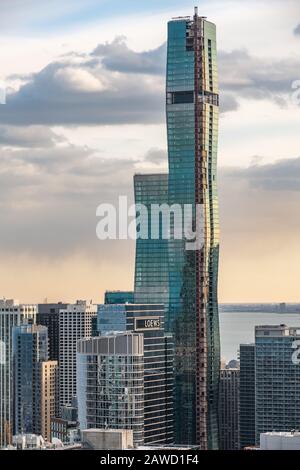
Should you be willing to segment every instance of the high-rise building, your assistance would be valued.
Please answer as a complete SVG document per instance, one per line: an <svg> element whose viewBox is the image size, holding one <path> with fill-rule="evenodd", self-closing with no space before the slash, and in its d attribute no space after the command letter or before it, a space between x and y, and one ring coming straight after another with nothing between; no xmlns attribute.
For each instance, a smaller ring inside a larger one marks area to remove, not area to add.
<svg viewBox="0 0 300 470"><path fill-rule="evenodd" d="M184 210L184 204L192 207L193 222L192 229L202 233L203 245L194 246L194 250L188 249L185 237L175 237L178 228L175 218L171 218L169 241L157 239L143 241L137 239L136 251L135 302L158 302L159 293L166 310L166 331L175 334L176 442L189 445L196 444L202 449L218 449L218 404L220 353L219 324L217 296L219 237L217 184L217 156L219 104L216 41L216 26L199 15L196 8L194 16L174 19L168 23L167 85L166 93L169 175L138 175L135 179L135 203L157 204L165 201L171 206L178 205Z"/></svg>
<svg viewBox="0 0 300 470"><path fill-rule="evenodd" d="M108 305L99 305L98 314L98 330L100 335L110 334L114 332L131 332L143 334L144 350L144 444L161 445L172 444L174 440L174 403L173 399L174 389L174 346L172 336L164 334L164 305L138 304Z"/></svg>
<svg viewBox="0 0 300 470"><path fill-rule="evenodd" d="M0 447L4 447L12 442L13 424L13 369L12 346L12 328L29 322L35 323L36 319L37 306L21 304L16 300L5 300L0 300Z"/></svg>
<svg viewBox="0 0 300 470"><path fill-rule="evenodd" d="M219 443L220 450L239 450L239 382L240 370L237 368L225 368L220 370L220 381L219 404L219 427L220 445Z"/></svg>
<svg viewBox="0 0 300 470"><path fill-rule="evenodd" d="M260 436L260 445L259 449L267 451L289 451L287 450L294 451L300 451L300 435L299 431L294 430L291 432L272 432L262 433Z"/></svg>
<svg viewBox="0 0 300 470"><path fill-rule="evenodd" d="M141 203L147 210L147 214L137 211L137 231L145 229L148 233L137 238L136 245L135 278L134 301L141 304L151 303L164 304L166 313L168 312L169 292L168 246L168 240L163 238L161 227L153 227L155 221L151 220L151 204L158 204L160 205L168 203L168 174L148 174L144 175L136 174L134 178L135 203L137 207ZM158 237L150 237L152 229L158 229ZM167 324L165 327L168 330Z"/></svg>
<svg viewBox="0 0 300 470"><path fill-rule="evenodd" d="M59 309L59 401L60 407L71 404L76 394L76 345L78 340L84 338L92 337L92 322L97 314L97 305L84 301L79 300L74 304L70 304L64 309Z"/></svg>
<svg viewBox="0 0 300 470"><path fill-rule="evenodd" d="M14 367L13 371L14 383L14 434L41 434L40 383L40 363L48 360L48 335L46 327L37 325L21 325L23 326L14 327L12 332L13 342L13 361Z"/></svg>
<svg viewBox="0 0 300 470"><path fill-rule="evenodd" d="M135 446L142 445L144 441L144 343L142 333L123 333L80 340L77 345L78 389L78 417L81 430L96 428L105 429L127 429L133 431L133 441Z"/></svg>
<svg viewBox="0 0 300 470"><path fill-rule="evenodd" d="M52 303L38 304L37 320L37 324L45 326L48 328L49 355L49 359L54 361L58 361L59 357L59 310L68 308L66 303L58 302L60 303Z"/></svg>
<svg viewBox="0 0 300 470"><path fill-rule="evenodd" d="M41 412L41 435L50 442L51 440L51 421L53 417L57 416L58 410L58 362L49 360L41 363L40 366L40 380Z"/></svg>
<svg viewBox="0 0 300 470"><path fill-rule="evenodd" d="M171 239L169 245L169 273L170 277L169 320L170 330L175 331L176 351L176 435L178 443L199 444L201 449L218 449L218 400L220 353L217 293L219 244L219 232L217 186L217 156L219 107L216 42L216 26L199 15L196 8L193 19L176 19L168 23L167 96L167 117L169 160L169 204L192 204L195 212L197 207L202 207L203 215L204 246L194 251L186 251L186 240Z"/></svg>
<svg viewBox="0 0 300 470"><path fill-rule="evenodd" d="M117 304L130 303L134 303L134 292L132 291L106 291L105 294L105 298L104 303L107 304Z"/></svg>
<svg viewBox="0 0 300 470"><path fill-rule="evenodd" d="M57 395L57 361L48 361L48 335L47 328L43 326L30 324L13 327L13 344L14 384L14 434L33 434L42 435L44 439L50 439L50 423L51 417L55 416Z"/></svg>
<svg viewBox="0 0 300 470"><path fill-rule="evenodd" d="M240 444L240 448L255 446L255 344L241 344L240 347L239 357L240 361L240 408L239 412Z"/></svg>
<svg viewBox="0 0 300 470"><path fill-rule="evenodd" d="M300 328L291 328L284 325L255 326L255 408L256 444L258 445L260 441L260 434L273 431L284 432L289 432L292 430L299 429L300 421L300 369L297 357L294 361L294 354L296 349L296 357L298 354L300 335Z"/></svg>

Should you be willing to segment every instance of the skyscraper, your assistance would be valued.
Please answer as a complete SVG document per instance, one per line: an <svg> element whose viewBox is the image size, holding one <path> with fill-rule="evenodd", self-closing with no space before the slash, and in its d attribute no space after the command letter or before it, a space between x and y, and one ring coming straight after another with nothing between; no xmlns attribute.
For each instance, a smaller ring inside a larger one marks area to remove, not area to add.
<svg viewBox="0 0 300 470"><path fill-rule="evenodd" d="M39 325L28 325L15 326L12 333L13 338L14 388L14 434L34 434L41 435L45 438L50 440L50 423L51 417L55 416L57 395L57 361L48 361L48 334L47 327Z"/></svg>
<svg viewBox="0 0 300 470"><path fill-rule="evenodd" d="M59 310L67 308L67 304L61 302L57 303L38 304L37 320L37 324L45 326L48 328L49 355L49 359L52 360L58 361L59 357Z"/></svg>
<svg viewBox="0 0 300 470"><path fill-rule="evenodd" d="M239 388L240 370L237 368L228 368L230 367L221 369L220 380L219 414L220 450L239 450Z"/></svg>
<svg viewBox="0 0 300 470"><path fill-rule="evenodd" d="M13 338L14 388L14 434L30 433L37 434L41 434L41 425L40 420L41 416L40 409L40 392L39 387L40 363L48 359L48 335L47 328L43 326L33 325L21 325L13 328L12 334Z"/></svg>
<svg viewBox="0 0 300 470"><path fill-rule="evenodd" d="M77 345L78 391L78 400L79 422L81 430L92 428L113 429L128 429L133 431L134 445L140 445L144 444L144 343L142 334L125 332L122 333L80 340Z"/></svg>
<svg viewBox="0 0 300 470"><path fill-rule="evenodd" d="M128 331L142 334L144 346L144 443L154 445L165 445L174 443L174 377L173 373L174 359L174 345L172 336L164 334L164 305L139 304L107 305L99 305L98 316L98 330L100 335L109 334L113 332Z"/></svg>
<svg viewBox="0 0 300 470"><path fill-rule="evenodd" d="M256 444L259 445L260 439L260 434L270 431L289 432L292 430L299 429L300 419L300 371L297 348L299 350L300 338L300 328L290 328L285 325L255 326L255 410ZM296 348L297 361L293 360L293 353Z"/></svg>
<svg viewBox="0 0 300 470"><path fill-rule="evenodd" d="M41 411L41 435L50 442L51 438L51 421L53 417L57 416L58 410L58 362L49 360L40 363L40 368L39 372L40 378L40 395L41 399L40 403Z"/></svg>
<svg viewBox="0 0 300 470"><path fill-rule="evenodd" d="M220 355L218 305L217 300L219 237L217 188L216 178L219 102L218 89L216 39L216 29L214 24L199 16L196 7L193 19L174 19L168 26L167 89L167 116L169 163L169 204L192 204L194 208L194 218L197 205L202 206L203 214L204 246L194 251L186 251L185 240L169 240L169 274L170 278L169 323L175 332L176 346L176 387L177 441L181 443L198 444L201 449L218 449L218 399Z"/></svg>
<svg viewBox="0 0 300 470"><path fill-rule="evenodd" d="M239 413L240 425L240 448L255 446L255 344L241 344L239 356L240 360L240 409Z"/></svg>
<svg viewBox="0 0 300 470"><path fill-rule="evenodd" d="M170 226L171 240L137 240L136 251L135 300L142 303L164 302L166 312L166 330L175 335L176 442L183 444L197 444L202 449L218 449L218 407L220 348L217 294L219 243L217 180L216 170L217 164L218 126L219 105L215 25L200 17L196 8L194 17L176 18L168 23L167 85L166 96L169 175L138 175L135 179L135 202L148 204L168 202L169 206L189 204L192 208L193 218L193 230L200 227L203 234L204 246L197 246L194 251L187 249L186 240L175 238L176 225L173 219ZM203 218L197 220L196 216L200 207Z"/></svg>
<svg viewBox="0 0 300 470"><path fill-rule="evenodd" d="M59 401L60 407L71 404L76 394L76 346L79 339L91 337L92 333L92 320L97 316L97 305L83 301L77 301L76 304L69 304L66 309L59 310Z"/></svg>
<svg viewBox="0 0 300 470"><path fill-rule="evenodd" d="M107 304L116 304L133 303L134 301L134 292L132 291L106 291L105 294L105 299L104 303Z"/></svg>
<svg viewBox="0 0 300 470"><path fill-rule="evenodd" d="M35 323L36 319L37 306L21 304L16 300L7 300L5 299L0 301L0 447L4 447L11 443L13 430L13 368L12 345L12 330L14 326L18 326L30 322Z"/></svg>
<svg viewBox="0 0 300 470"><path fill-rule="evenodd" d="M151 204L158 204L160 205L168 203L168 174L148 174L144 175L136 174L134 178L135 205L141 204L147 208L147 214L140 213L137 214L140 220L137 224L137 232L143 228L147 229L147 236L137 238L136 247L135 278L134 301L141 304L151 303L164 304L166 313L165 322L168 318L169 288L168 249L168 239L163 239L161 227L153 227L151 217ZM151 230L158 228L158 238L150 237ZM164 325L167 332L169 330L168 325Z"/></svg>

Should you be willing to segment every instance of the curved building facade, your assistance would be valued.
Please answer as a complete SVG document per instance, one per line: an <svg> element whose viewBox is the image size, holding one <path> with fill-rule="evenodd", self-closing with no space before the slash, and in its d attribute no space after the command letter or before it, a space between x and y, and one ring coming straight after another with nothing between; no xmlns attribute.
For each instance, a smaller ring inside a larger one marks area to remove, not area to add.
<svg viewBox="0 0 300 470"><path fill-rule="evenodd" d="M198 445L202 449L218 449L218 405L220 358L219 322L217 294L219 246L218 198L217 191L217 163L219 100L217 64L216 29L214 24L199 16L195 8L195 16L175 18L168 23L168 35L166 103L169 175L136 175L135 180L135 201L148 207L151 203L161 204L166 203L170 208L179 206L185 218L185 205L189 205L192 215L192 231L201 234L200 243L193 248L188 244L183 219L170 218L170 236L167 241L163 237L136 240L135 302L165 303L165 331L174 335L175 345L175 394L176 444ZM186 237L175 237L179 230ZM149 219L141 222L149 224Z"/></svg>
<svg viewBox="0 0 300 470"><path fill-rule="evenodd" d="M176 361L175 365L176 383L177 442L200 445L202 449L218 449L218 397L220 354L219 325L217 295L219 244L218 202L217 191L217 156L219 104L216 41L216 26L198 15L196 8L194 17L175 19L168 24L167 99L168 154L169 160L169 204L193 204L193 228L200 226L203 236L203 244L194 250L187 250L185 240L169 240L169 329L175 331L176 351ZM202 217L196 220L197 207L200 207Z"/></svg>

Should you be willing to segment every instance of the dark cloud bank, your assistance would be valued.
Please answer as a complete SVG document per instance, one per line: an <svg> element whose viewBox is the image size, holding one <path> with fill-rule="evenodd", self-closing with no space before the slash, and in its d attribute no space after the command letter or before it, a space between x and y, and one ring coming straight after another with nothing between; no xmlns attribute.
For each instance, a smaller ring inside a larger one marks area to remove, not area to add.
<svg viewBox="0 0 300 470"><path fill-rule="evenodd" d="M129 49L124 38L120 37L110 43L100 44L93 52L86 54L71 53L52 63L39 72L28 77L28 82L17 91L10 93L5 107L0 108L0 124L19 125L92 125L140 123L144 124L164 122L165 116L164 108L166 45L164 44L152 50L138 53ZM255 99L268 99L282 105L290 94L292 81L299 77L300 59L286 59L270 60L253 57L245 50L236 50L231 52L220 52L219 57L221 100L221 111L225 112L237 110L240 98Z"/></svg>

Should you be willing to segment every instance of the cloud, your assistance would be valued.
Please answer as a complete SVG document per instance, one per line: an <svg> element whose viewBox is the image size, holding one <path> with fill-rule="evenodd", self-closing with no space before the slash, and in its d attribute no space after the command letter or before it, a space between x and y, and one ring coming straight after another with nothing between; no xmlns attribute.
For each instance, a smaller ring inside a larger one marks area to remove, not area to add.
<svg viewBox="0 0 300 470"><path fill-rule="evenodd" d="M55 285L54 265L58 272L59 285L64 282L62 271L66 273L67 292L74 292L74 281L71 270L76 271L76 278L91 276L91 286L95 286L94 277L98 275L102 288L113 286L115 282L120 282L120 286L130 287L134 255L134 242L122 241L98 241L95 231L97 222L96 209L100 203L117 203L118 195L128 195L130 204L133 199L133 174L147 170L157 171L157 167L167 159L165 150L153 147L141 158L136 160L105 158L98 151L86 146L74 146L65 141L52 146L25 148L0 148L0 213L1 217L0 252L2 258L11 267L17 260L18 270L8 271L15 281L12 288L3 273L3 287L22 292L24 265L38 280L40 272ZM253 299L251 288L258 292L262 282L265 286L260 298L267 300L266 296L274 292L274 280L283 275L275 270L284 270L284 263L292 263L291 253L298 253L297 247L300 222L298 216L300 197L300 158L281 160L272 164L264 164L262 157L255 157L249 168L220 168L218 181L219 187L221 239L221 268L222 288L227 299L234 298L234 286L240 285L240 278L247 279L240 287L244 299ZM45 295L49 290L45 281L40 287L40 296ZM37 295L30 275L28 282L33 296ZM89 295L89 287L84 283L85 294ZM82 289L83 284L76 280L75 285ZM127 266L118 278L121 266ZM54 298L60 287L53 288ZM274 275L270 276L269 270L274 271ZM129 284L124 285L124 277ZM59 296L65 296L64 290Z"/></svg>
<svg viewBox="0 0 300 470"><path fill-rule="evenodd" d="M139 80L135 80L133 87L131 74L117 72L106 69L104 65L92 55L88 54L81 56L73 54L51 63L39 72L34 74L30 80L17 91L8 93L6 106L0 109L0 124L23 125L88 125L127 124L146 124L164 122L164 82L163 77L150 75L141 75Z"/></svg>
<svg viewBox="0 0 300 470"><path fill-rule="evenodd" d="M39 126L18 127L10 126L0 126L0 141L3 146L13 147L36 148L44 148L53 147L59 143L65 142L65 138L53 132L49 127Z"/></svg>
<svg viewBox="0 0 300 470"><path fill-rule="evenodd" d="M94 257L100 248L95 232L96 222L96 208L101 203L117 203L119 195L128 195L130 202L133 198L133 173L142 172L152 164L154 171L156 166L166 161L167 157L165 149L151 148L142 159L125 159L103 158L100 152L86 146L74 146L65 141L52 146L25 148L0 148L0 205L1 223L0 242L1 252L21 254L57 259L80 251L86 253L88 257ZM267 211L276 218L276 211L284 212L284 204L294 208L292 201L299 201L300 181L300 158L282 160L272 164L254 164L246 168L221 168L219 179L222 222L226 231L230 230L230 222L235 226L254 224L259 220L264 224L263 217L258 215L262 211ZM118 242L109 242L101 244L101 250L105 250L104 257L110 259ZM244 210L236 211L236 206L242 207L245 203ZM292 222L286 221L287 225Z"/></svg>
<svg viewBox="0 0 300 470"><path fill-rule="evenodd" d="M21 125L85 125L154 124L165 122L164 96L165 92L165 59L166 48L165 44L151 51L137 52L130 50L124 39L119 37L110 43L100 44L92 53L80 54L74 53L66 54L36 73L26 77L27 82L22 84L19 89L8 93L6 106L0 108L0 124ZM266 99L272 100L281 106L285 103L293 80L297 79L300 62L295 59L283 59L273 60L253 57L245 50L236 50L229 52L219 52L220 97L221 113L238 110L240 98L255 100Z"/></svg>
<svg viewBox="0 0 300 470"><path fill-rule="evenodd" d="M299 301L299 266L300 262L299 245L300 219L296 216L299 212L300 198L300 158L292 158L269 164L262 164L252 165L247 168L220 168L218 177L220 216L220 297L226 301L262 302L277 301Z"/></svg>
<svg viewBox="0 0 300 470"><path fill-rule="evenodd" d="M146 154L143 161L148 162L157 165L166 164L168 160L168 156L166 150L155 148L151 148Z"/></svg>
<svg viewBox="0 0 300 470"><path fill-rule="evenodd" d="M219 65L220 87L223 92L227 92L234 93L237 98L256 99L267 99L281 105L285 103L291 92L291 83L298 78L300 65L300 60L288 58L280 59L275 59L261 58L252 56L245 50L234 50L230 52L221 51L219 54Z"/></svg>
<svg viewBox="0 0 300 470"><path fill-rule="evenodd" d="M299 23L294 30L294 34L296 35L300 35L300 23Z"/></svg>
<svg viewBox="0 0 300 470"><path fill-rule="evenodd" d="M240 168L238 167L224 170L224 177L243 181L246 181L249 187L253 189L258 189L266 191L283 192L296 192L300 191L300 157L296 158L284 159L268 164L253 164L246 168ZM262 157L258 157L256 156L254 161L263 161Z"/></svg>
<svg viewBox="0 0 300 470"><path fill-rule="evenodd" d="M0 149L0 208L1 220L0 249L2 253L19 255L24 254L47 259L65 257L77 252L88 252L88 257L92 257L99 251L99 242L96 237L95 230L97 221L96 216L96 209L99 204L105 202L116 203L119 195L124 194L132 198L133 192L132 178L135 171L135 161L128 160L103 159L99 153L90 148L65 144L54 148L34 149Z"/></svg>
<svg viewBox="0 0 300 470"><path fill-rule="evenodd" d="M239 108L239 104L235 94L232 92L233 93L227 92L221 92L220 99L220 112L223 113L229 112L231 111L235 111Z"/></svg>
<svg viewBox="0 0 300 470"><path fill-rule="evenodd" d="M100 44L91 55L102 58L103 65L109 70L133 74L148 74L161 75L165 74L166 64L166 42L157 48L152 50L141 52L136 52L129 49L125 41L126 38L120 36L110 43Z"/></svg>

